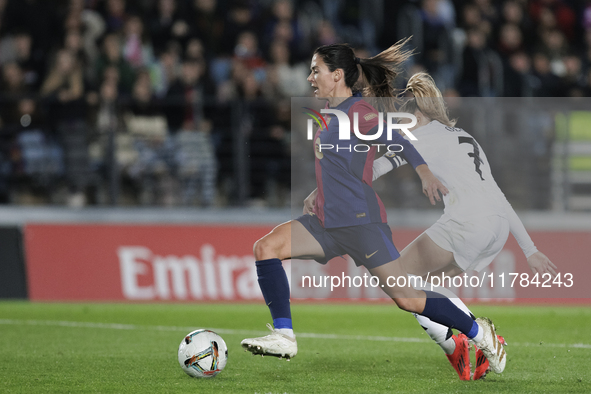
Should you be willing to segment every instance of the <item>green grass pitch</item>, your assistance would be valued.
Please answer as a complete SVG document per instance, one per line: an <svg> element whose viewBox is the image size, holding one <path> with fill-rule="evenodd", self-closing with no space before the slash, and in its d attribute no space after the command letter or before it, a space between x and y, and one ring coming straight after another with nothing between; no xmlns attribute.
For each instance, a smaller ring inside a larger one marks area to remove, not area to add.
<svg viewBox="0 0 591 394"><path fill-rule="evenodd" d="M398 310L391 304L293 304L293 315L300 353L291 361L250 355L241 349L240 340L253 334L263 334L270 317L265 304L78 304L11 302L0 302L0 392L17 393L66 392L137 393L165 392L222 393L310 393L453 392L530 393L591 392L591 308L558 306L499 306L473 305L474 314L491 317L508 342L506 371L500 375L490 374L482 381L461 382L439 348L432 343L410 314ZM193 379L184 374L177 363L177 348L184 335L194 328L217 328L229 347L229 359L225 370L214 379Z"/></svg>

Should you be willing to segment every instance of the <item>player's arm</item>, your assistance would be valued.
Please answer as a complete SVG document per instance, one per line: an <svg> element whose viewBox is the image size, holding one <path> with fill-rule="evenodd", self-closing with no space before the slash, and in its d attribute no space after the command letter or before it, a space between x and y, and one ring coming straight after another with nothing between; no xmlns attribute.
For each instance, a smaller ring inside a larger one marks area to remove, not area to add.
<svg viewBox="0 0 591 394"><path fill-rule="evenodd" d="M557 267L549 260L550 259L537 249L523 224L509 202L505 198L506 204L506 215L510 225L510 230L526 257L529 266L533 273L537 273L541 274L548 273L554 276L557 274L555 270Z"/></svg>
<svg viewBox="0 0 591 394"><path fill-rule="evenodd" d="M439 194L445 195L449 192L439 179L435 177L422 157L413 145L408 140L404 139L400 134L394 133L391 140L387 140L387 136L383 136L377 141L388 144L397 144L403 147L401 154L407 163L411 164L421 179L423 192L429 199L432 205L435 205L436 201L441 201L441 198Z"/></svg>
<svg viewBox="0 0 591 394"><path fill-rule="evenodd" d="M378 178L394 169L407 164L407 161L402 158L401 156L397 156L394 152L388 152L378 159L374 161L373 166L373 179L374 181Z"/></svg>
<svg viewBox="0 0 591 394"><path fill-rule="evenodd" d="M318 189L316 187L304 201L304 205L303 212L304 215L314 213L315 206L316 202L316 198L318 193Z"/></svg>

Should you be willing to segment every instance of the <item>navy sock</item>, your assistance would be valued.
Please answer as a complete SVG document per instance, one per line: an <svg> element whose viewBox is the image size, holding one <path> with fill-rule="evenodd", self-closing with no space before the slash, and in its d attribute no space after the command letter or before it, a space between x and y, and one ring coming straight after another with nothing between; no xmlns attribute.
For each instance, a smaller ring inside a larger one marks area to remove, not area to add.
<svg viewBox="0 0 591 394"><path fill-rule="evenodd" d="M281 260L275 258L264 260L256 261L257 274L258 278L258 282L266 303L270 310L273 320L273 324L275 329L286 328L292 329L292 324L290 306L290 293L289 284L286 273L282 266Z"/></svg>
<svg viewBox="0 0 591 394"><path fill-rule="evenodd" d="M474 338L478 332L478 325L474 320L460 309L446 297L438 293L430 291L425 291L427 297L425 307L421 315L427 317L433 321L439 323L448 327L457 329L466 335L470 338Z"/></svg>

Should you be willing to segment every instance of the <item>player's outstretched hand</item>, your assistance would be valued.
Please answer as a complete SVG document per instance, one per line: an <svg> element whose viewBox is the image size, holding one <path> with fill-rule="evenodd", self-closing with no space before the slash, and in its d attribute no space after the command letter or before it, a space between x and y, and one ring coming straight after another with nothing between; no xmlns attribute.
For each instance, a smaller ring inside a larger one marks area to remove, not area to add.
<svg viewBox="0 0 591 394"><path fill-rule="evenodd" d="M303 213L304 215L312 213L314 213L314 209L316 204L316 199L318 191L317 187L313 192L311 192L309 196L304 200L304 204Z"/></svg>
<svg viewBox="0 0 591 394"><path fill-rule="evenodd" d="M429 199L432 205L436 204L435 200L437 201L441 201L441 198L439 192L443 195L447 195L449 191L442 183L439 179L432 175L432 179L422 181L423 192Z"/></svg>
<svg viewBox="0 0 591 394"><path fill-rule="evenodd" d="M548 273L552 275L552 277L556 276L556 271L557 267L550 261L548 257L541 252L538 251L532 255L527 259L528 264L534 274L538 273L541 275Z"/></svg>
<svg viewBox="0 0 591 394"><path fill-rule="evenodd" d="M417 166L415 170L421 179L423 192L429 199L432 205L436 205L436 201L441 201L441 196L440 198L439 191L442 195L446 195L449 191L442 183L430 170L427 165L423 164L418 166Z"/></svg>

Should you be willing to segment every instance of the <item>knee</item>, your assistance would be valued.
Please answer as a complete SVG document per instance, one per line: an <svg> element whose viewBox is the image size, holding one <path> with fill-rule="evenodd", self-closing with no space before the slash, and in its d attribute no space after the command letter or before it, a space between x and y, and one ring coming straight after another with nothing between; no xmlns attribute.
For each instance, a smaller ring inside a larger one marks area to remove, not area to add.
<svg viewBox="0 0 591 394"><path fill-rule="evenodd" d="M405 311L415 313L420 313L422 310L419 304L420 304L419 299L415 298L411 298L404 296L406 297L399 297L393 298L393 299L399 308Z"/></svg>
<svg viewBox="0 0 591 394"><path fill-rule="evenodd" d="M277 247L273 241L269 239L269 236L266 236L256 241L253 247L253 252L256 260L264 260L272 258L279 258Z"/></svg>
<svg viewBox="0 0 591 394"><path fill-rule="evenodd" d="M410 299L403 297L397 297L392 299L394 300L394 301L400 309L410 312L414 312L413 307L412 299Z"/></svg>

